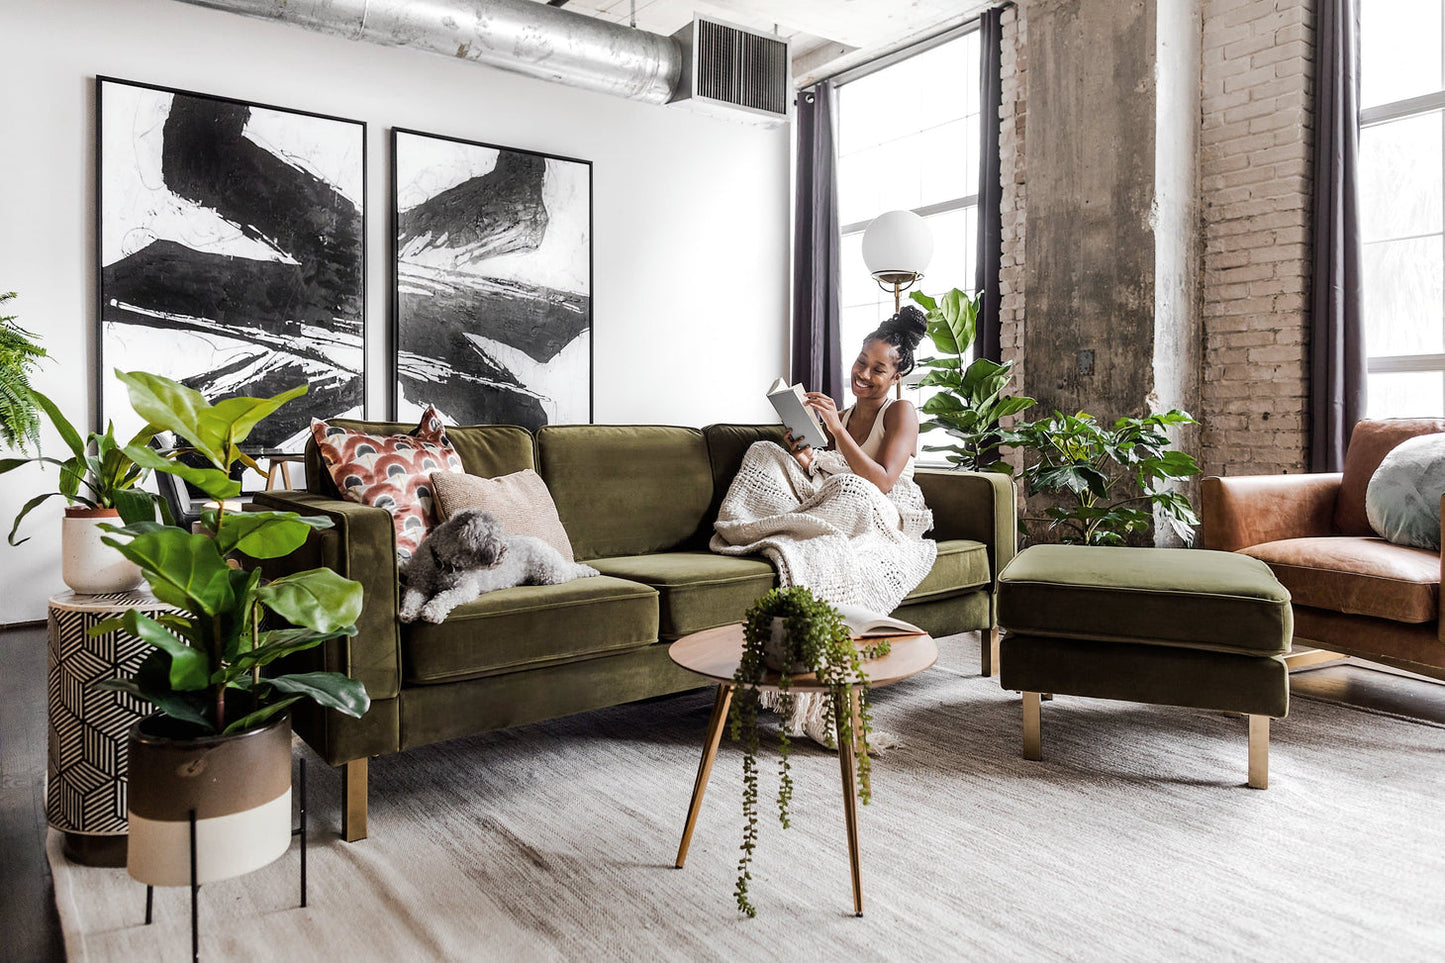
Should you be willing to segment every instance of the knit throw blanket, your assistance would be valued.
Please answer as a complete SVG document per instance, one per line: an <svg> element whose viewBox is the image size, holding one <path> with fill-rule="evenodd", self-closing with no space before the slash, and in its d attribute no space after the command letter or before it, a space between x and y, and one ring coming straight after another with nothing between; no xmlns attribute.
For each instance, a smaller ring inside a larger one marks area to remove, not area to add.
<svg viewBox="0 0 1445 963"><path fill-rule="evenodd" d="M936 558L936 543L922 537L932 526L932 516L915 481L901 476L887 494L849 469L841 453L818 450L811 475L786 450L772 442L756 442L749 449L720 509L710 547L715 552L731 555L764 554L775 566L781 587L807 586L815 596L832 603L854 604L887 615L926 577ZM833 745L832 735L822 724L822 698L798 695L788 726L826 745Z"/></svg>

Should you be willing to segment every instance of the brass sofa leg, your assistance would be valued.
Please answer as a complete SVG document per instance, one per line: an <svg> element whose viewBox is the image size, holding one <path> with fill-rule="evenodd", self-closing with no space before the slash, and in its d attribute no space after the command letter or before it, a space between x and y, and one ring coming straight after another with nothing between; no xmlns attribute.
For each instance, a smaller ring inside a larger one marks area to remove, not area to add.
<svg viewBox="0 0 1445 963"><path fill-rule="evenodd" d="M1041 760L1041 729L1040 694L1035 692L1023 692L1023 755L1025 759L1035 761Z"/></svg>
<svg viewBox="0 0 1445 963"><path fill-rule="evenodd" d="M347 842L356 842L368 836L367 823L368 758L363 758L346 762L342 768L342 791L343 799L342 822L342 837Z"/></svg>
<svg viewBox="0 0 1445 963"><path fill-rule="evenodd" d="M1269 731L1270 721L1269 716L1259 715L1249 715L1249 726L1248 786L1258 789L1268 789Z"/></svg>
<svg viewBox="0 0 1445 963"><path fill-rule="evenodd" d="M981 676L990 678L999 672L999 659L1000 629L995 625L985 634L981 633Z"/></svg>

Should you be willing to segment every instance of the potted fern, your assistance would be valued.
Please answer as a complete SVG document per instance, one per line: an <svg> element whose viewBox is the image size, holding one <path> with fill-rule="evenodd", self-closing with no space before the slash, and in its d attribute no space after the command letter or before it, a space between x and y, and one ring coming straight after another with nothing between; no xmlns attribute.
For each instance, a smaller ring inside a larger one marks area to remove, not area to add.
<svg viewBox="0 0 1445 963"><path fill-rule="evenodd" d="M259 569L245 561L283 557L301 546L313 530L330 528L329 519L286 512L236 512L225 506L241 489L230 473L237 461L256 467L238 448L258 423L286 402L306 392L305 385L267 399L235 397L212 404L197 392L164 377L116 372L127 387L132 405L154 430L172 431L208 464L196 468L143 445L127 445L123 452L139 466L180 476L214 499L216 507L204 511L199 533L151 521L108 527L105 542L140 567L153 594L176 611L154 619L134 610L94 631L123 630L156 647L132 677L109 680L105 685L155 706L159 711L133 727L129 742L129 868L131 876L152 886L189 883L189 817L195 813L199 882L228 878L262 867L285 851L291 839L289 706L304 698L357 718L370 707L363 684L334 671L271 675L264 671L285 657L354 633L362 604L362 585L322 567L263 582Z"/></svg>
<svg viewBox="0 0 1445 963"><path fill-rule="evenodd" d="M26 453L32 446L39 451L39 418L29 379L39 361L47 357L47 352L36 340L36 336L18 325L14 316L0 315L0 441L5 447ZM14 292L2 292L0 296L0 309L17 296Z"/></svg>
<svg viewBox="0 0 1445 963"><path fill-rule="evenodd" d="M784 719L792 714L795 695L791 689L797 677L812 673L818 685L826 687L825 718L828 731L857 748L858 796L865 805L871 801L871 769L867 743L872 730L865 661L885 655L891 650L888 640L863 648L857 646L839 611L801 586L770 591L749 609L744 619L744 648L734 679L735 691L729 714L730 738L742 743L744 759L743 813L745 825L735 890L738 908L749 917L757 915L749 896L750 867L758 836L758 753L761 745L758 724L761 684L775 685L781 695L776 709ZM793 785L790 761L792 743L785 726L779 731L779 783L777 806L781 826L788 828ZM837 714L835 707L851 685L859 689L859 710L856 721L849 713Z"/></svg>

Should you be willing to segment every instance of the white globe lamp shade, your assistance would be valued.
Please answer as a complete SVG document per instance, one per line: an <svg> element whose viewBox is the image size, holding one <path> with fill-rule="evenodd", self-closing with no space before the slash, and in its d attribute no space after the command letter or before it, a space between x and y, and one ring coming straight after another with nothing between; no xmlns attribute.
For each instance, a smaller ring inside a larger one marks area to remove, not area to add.
<svg viewBox="0 0 1445 963"><path fill-rule="evenodd" d="M922 276L932 257L934 244L930 229L922 217L910 211L896 210L879 215L866 228L862 242L862 255L866 266L873 277L891 282L905 278L910 281Z"/></svg>

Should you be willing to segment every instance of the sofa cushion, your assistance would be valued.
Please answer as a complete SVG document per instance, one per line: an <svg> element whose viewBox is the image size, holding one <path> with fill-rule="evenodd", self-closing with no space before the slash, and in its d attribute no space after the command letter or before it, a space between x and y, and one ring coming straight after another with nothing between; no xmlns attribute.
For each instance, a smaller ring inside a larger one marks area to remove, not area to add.
<svg viewBox="0 0 1445 963"><path fill-rule="evenodd" d="M533 435L522 427L506 425L484 425L480 426L448 426L446 430L449 442L461 460L463 470L472 475L491 477L535 467ZM329 473L325 471L313 438L307 442L305 454L307 490L335 498L340 495ZM414 424L337 418L327 424L379 435L404 434L416 428Z"/></svg>
<svg viewBox="0 0 1445 963"><path fill-rule="evenodd" d="M401 559L409 558L437 521L431 484L432 473L463 472L462 462L449 443L441 419L433 407L428 407L413 432L379 435L335 425L313 418L311 422L312 438L335 485L346 500L387 510L393 517L396 555Z"/></svg>
<svg viewBox="0 0 1445 963"><path fill-rule="evenodd" d="M1441 548L1441 501L1445 491L1445 434L1433 433L1407 439L1386 455L1370 480L1366 493L1367 515L1373 532L1393 544L1432 550L1438 553Z"/></svg>
<svg viewBox="0 0 1445 963"><path fill-rule="evenodd" d="M1406 623L1433 621L1438 617L1441 558L1437 552L1392 544L1376 537L1335 536L1288 539L1247 547L1242 553L1266 562L1290 592L1295 604L1350 614L1366 615Z"/></svg>
<svg viewBox="0 0 1445 963"><path fill-rule="evenodd" d="M712 499L712 477L704 435L699 429L663 426L544 425L537 433L538 470L551 493L578 560L642 554L673 549L688 541L699 529Z"/></svg>
<svg viewBox="0 0 1445 963"><path fill-rule="evenodd" d="M1335 527L1341 534L1369 536L1373 533L1367 516L1366 493L1370 479L1387 454L1403 441L1419 435L1445 431L1445 419L1392 419L1379 421L1363 420L1355 425L1350 436L1334 518Z"/></svg>
<svg viewBox="0 0 1445 963"><path fill-rule="evenodd" d="M409 683L439 683L588 658L647 645L657 640L657 593L647 585L604 576L577 579L560 585L518 587L491 592L454 610L443 624L413 623L402 627L403 678Z"/></svg>
<svg viewBox="0 0 1445 963"><path fill-rule="evenodd" d="M659 591L659 637L670 639L705 629L741 621L747 609L775 586L776 578L772 565L761 557L729 557L705 552L684 551L595 559L588 562L604 574L641 582Z"/></svg>
<svg viewBox="0 0 1445 963"><path fill-rule="evenodd" d="M489 512L501 526L505 534L537 537L553 548L568 562L575 561L570 541L560 521L555 504L545 484L533 469L525 469L490 479L464 473L433 473L432 484L438 520L443 521L462 511L473 509Z"/></svg>
<svg viewBox="0 0 1445 963"><path fill-rule="evenodd" d="M1277 655L1289 650L1292 633L1290 594L1263 562L1234 553L1200 550L1041 545L1022 551L999 576L998 621L1009 633L1106 641L1136 642L1258 655Z"/></svg>
<svg viewBox="0 0 1445 963"><path fill-rule="evenodd" d="M905 601L909 602L949 595L990 585L990 576L987 546L981 542L963 539L949 539L937 541L937 557L931 570L921 583L906 596Z"/></svg>

